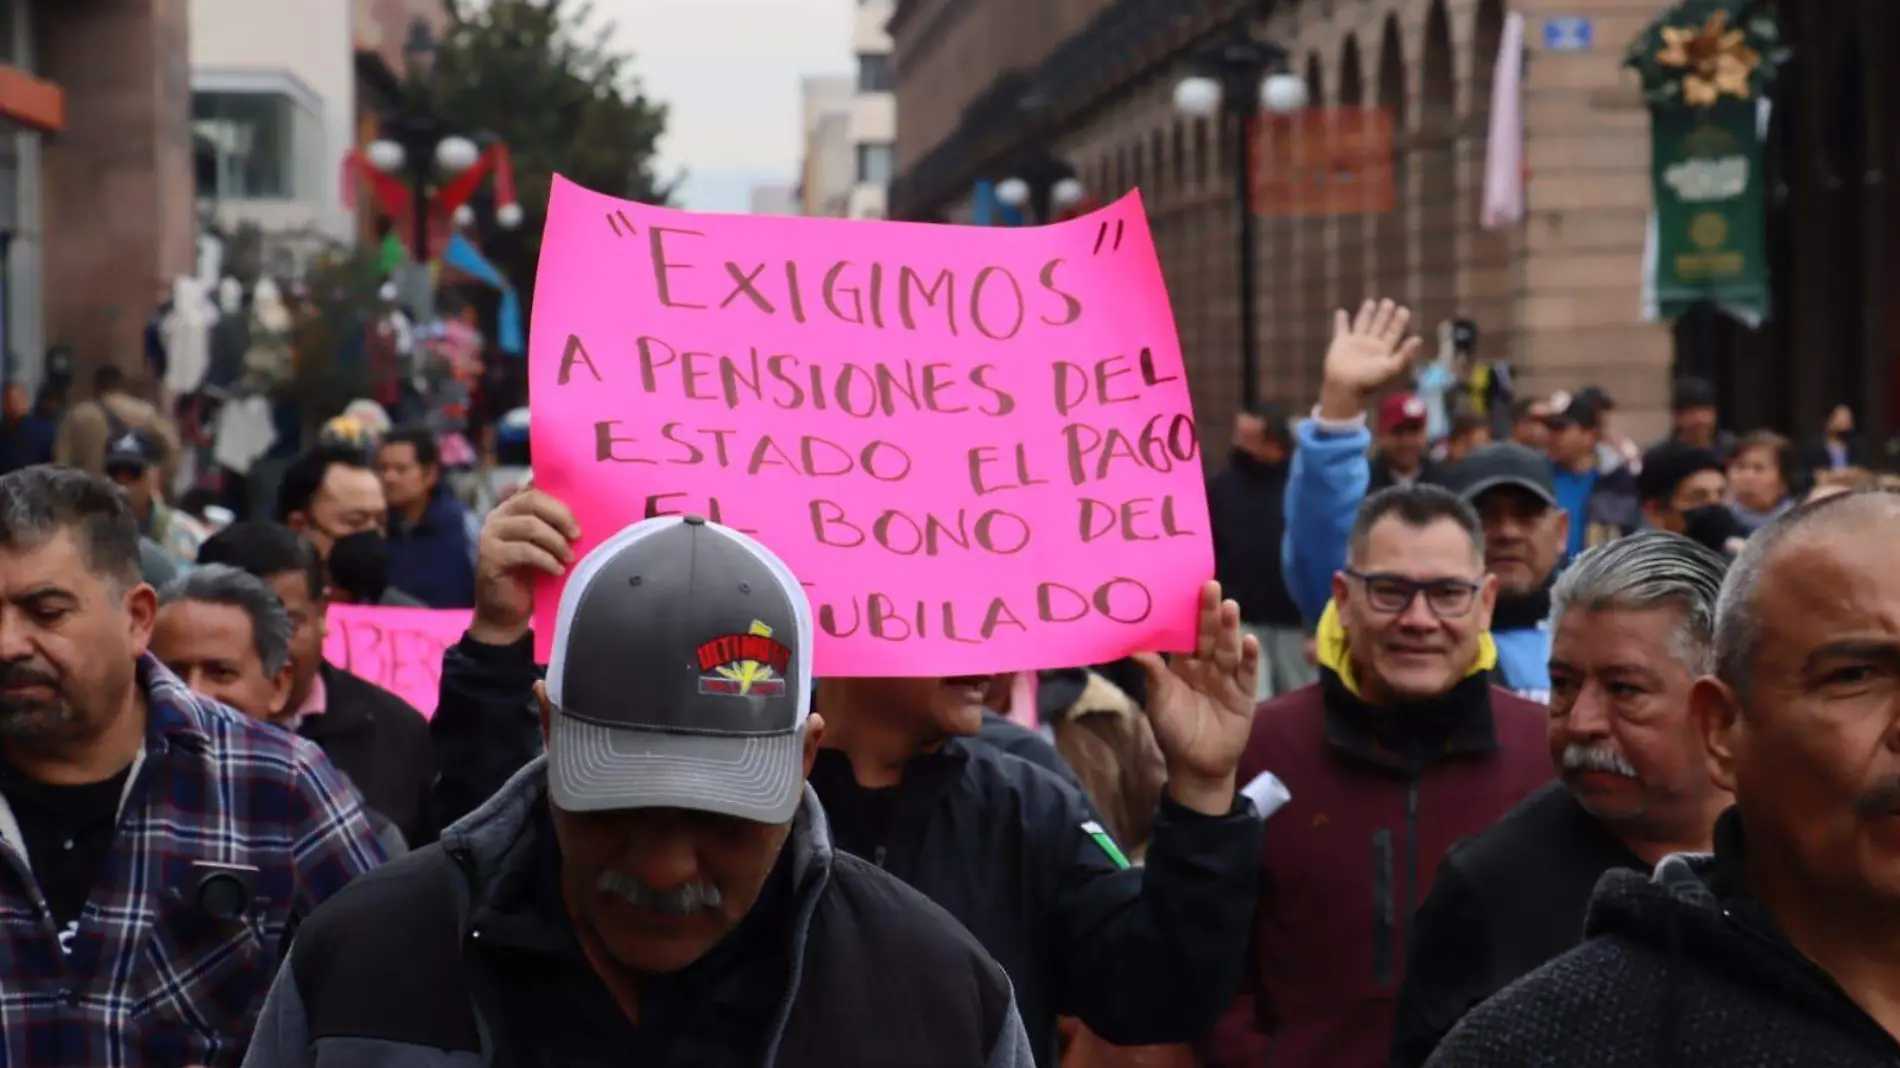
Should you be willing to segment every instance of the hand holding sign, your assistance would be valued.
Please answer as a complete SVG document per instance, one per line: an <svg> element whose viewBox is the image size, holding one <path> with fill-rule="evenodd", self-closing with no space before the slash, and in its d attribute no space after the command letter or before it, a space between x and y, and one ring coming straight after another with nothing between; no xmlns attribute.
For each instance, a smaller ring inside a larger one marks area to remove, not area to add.
<svg viewBox="0 0 1900 1068"><path fill-rule="evenodd" d="M1069 223L1019 230L771 217L701 216L615 200L557 180L548 215L529 358L537 484L572 506L583 530L576 556L631 523L653 515L695 513L759 537L804 581L814 606L817 670L824 675L955 675L1104 661L1140 649L1193 647L1196 589L1213 571L1198 439L1166 292L1138 196ZM543 653L558 597L538 601Z"/></svg>
<svg viewBox="0 0 1900 1068"><path fill-rule="evenodd" d="M575 559L572 544L581 532L570 510L561 501L530 487L509 495L485 519L478 544L476 574L476 606L469 633L476 641L492 645L511 645L528 631L534 605L534 584L539 576L560 577Z"/></svg>
<svg viewBox="0 0 1900 1068"><path fill-rule="evenodd" d="M1256 705L1254 697L1261 653L1257 639L1241 631L1238 604L1222 598L1218 582L1207 582L1200 593L1199 637L1194 654L1165 663L1154 653L1136 655L1147 676L1148 699L1146 711L1169 772L1169 794L1182 805L1215 817L1230 812L1235 790L1236 769L1249 738Z"/></svg>

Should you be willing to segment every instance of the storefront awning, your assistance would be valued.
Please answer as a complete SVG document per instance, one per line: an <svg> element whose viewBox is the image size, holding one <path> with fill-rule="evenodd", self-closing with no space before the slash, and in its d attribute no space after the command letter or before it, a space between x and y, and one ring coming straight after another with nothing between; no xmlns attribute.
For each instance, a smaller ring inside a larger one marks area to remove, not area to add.
<svg viewBox="0 0 1900 1068"><path fill-rule="evenodd" d="M66 126L66 104L64 91L55 83L37 78L17 67L0 64L0 117L28 128L48 133L59 133Z"/></svg>

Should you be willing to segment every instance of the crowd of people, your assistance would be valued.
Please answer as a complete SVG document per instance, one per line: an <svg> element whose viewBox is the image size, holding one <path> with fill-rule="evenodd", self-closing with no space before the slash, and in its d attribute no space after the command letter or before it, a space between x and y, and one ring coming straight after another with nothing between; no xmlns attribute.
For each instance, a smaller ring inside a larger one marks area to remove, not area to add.
<svg viewBox="0 0 1900 1068"><path fill-rule="evenodd" d="M423 424L393 427L382 406L361 399L322 427L315 446L297 455L273 484L245 488L272 493L276 505L255 508L304 535L343 577L334 593L340 601L440 608L472 608L474 547L481 516L470 500L480 497L458 486L444 454L442 436ZM94 374L92 396L68 406L64 387L50 384L31 407L24 386L9 384L0 398L0 474L37 464L60 463L103 476L124 488L138 525L142 576L157 589L193 566L208 538L240 517L199 491L179 492L186 451L177 421L139 391L119 367L107 365Z"/></svg>
<svg viewBox="0 0 1900 1068"><path fill-rule="evenodd" d="M445 480L435 437L359 414L289 466L272 520L215 521L169 504L163 431L106 390L95 447L0 474L0 1064L210 1066L974 1065L1002 1068L1481 1068L1892 1064L1900 1054L1899 957L1883 934L1900 901L1900 579L1883 563L1900 500L1866 475L1844 410L1799 454L1772 434L1724 435L1703 386L1680 384L1671 439L1641 450L1615 434L1612 399L1596 388L1515 403L1495 426L1453 406L1433 439L1430 406L1403 385L1419 352L1405 310L1386 301L1340 316L1311 414L1241 416L1232 463L1209 482L1218 578L1201 589L1197 648L1037 673L1031 726L1008 716L1014 677L814 678L812 610L797 576L756 540L693 516L642 520L580 555L574 511L542 490L519 488L476 522ZM445 655L433 715L323 659L332 603L473 609L467 632ZM547 663L535 658L534 590L565 574Z"/></svg>

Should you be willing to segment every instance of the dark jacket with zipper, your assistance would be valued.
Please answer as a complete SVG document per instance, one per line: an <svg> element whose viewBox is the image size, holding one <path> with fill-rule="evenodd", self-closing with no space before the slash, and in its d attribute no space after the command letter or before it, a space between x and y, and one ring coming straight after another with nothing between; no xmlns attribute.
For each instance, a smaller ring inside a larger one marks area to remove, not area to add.
<svg viewBox="0 0 1900 1068"><path fill-rule="evenodd" d="M1799 448L1790 466L1793 470L1789 473L1792 490L1802 495L1814 485L1816 472L1836 470L1833 457L1824 436L1810 439ZM1843 466L1849 468L1867 468L1873 466L1872 459L1862 439L1852 435L1843 446Z"/></svg>
<svg viewBox="0 0 1900 1068"><path fill-rule="evenodd" d="M1648 875L1651 867L1593 818L1560 782L1540 788L1497 824L1454 848L1439 867L1435 885L1416 915L1408 948L1405 978L1397 1004L1391 1068L1419 1068L1464 1014L1511 983L1580 944L1591 894L1606 871L1626 870Z"/></svg>
<svg viewBox="0 0 1900 1068"><path fill-rule="evenodd" d="M543 748L538 705L531 689L540 676L533 658L533 637L531 632L509 646L490 646L465 637L445 652L436 711L427 724L439 767L432 799L444 827L478 808L519 770L541 755Z"/></svg>
<svg viewBox="0 0 1900 1068"><path fill-rule="evenodd" d="M1260 902L1252 938L1252 1003L1239 1006L1207 1049L1209 1068L1381 1068L1387 1062L1411 916L1433 888L1433 876L1452 844L1482 831L1552 776L1545 736L1547 710L1491 685L1489 636L1477 669L1437 701L1387 713L1363 702L1343 661L1343 632L1332 631L1321 621L1321 682L1261 705L1240 772L1243 781L1269 770L1285 784L1292 798L1271 817L1258 862Z"/></svg>
<svg viewBox="0 0 1900 1068"><path fill-rule="evenodd" d="M1772 915L1751 896L1743 878L1744 836L1733 809L1717 822L1715 855L1666 857L1652 876L1617 870L1605 875L1591 901L1584 943L1512 985L1467 1015L1427 1064L1432 1068L1624 1068L1635 1065L1674 1068L1891 1067L1900 1063L1900 1044L1782 935Z"/></svg>
<svg viewBox="0 0 1900 1068"><path fill-rule="evenodd" d="M1000 714L986 709L978 737L980 741L1002 752L1019 758L1053 773L1072 785L1082 788L1075 772L1064 760L1054 744L1037 731L1023 726Z"/></svg>
<svg viewBox="0 0 1900 1068"><path fill-rule="evenodd" d="M1381 454L1375 453L1369 458L1370 478L1367 495L1401 484L1401 479L1392 469L1388 460ZM1444 465L1428 457L1423 460L1419 474L1411 480L1412 484L1442 485Z"/></svg>
<svg viewBox="0 0 1900 1068"><path fill-rule="evenodd" d="M973 739L954 739L906 765L901 784L875 800L857 786L847 758L835 750L821 751L810 782L827 807L839 849L872 861L919 891L963 923L1008 974L1038 1065L1055 1065L1057 1015L1076 1015L1109 1042L1137 1045L1192 1041L1215 1024L1242 978L1262 825L1251 802L1237 795L1231 814L1211 819L1164 800L1143 869L1129 869L1111 839L1090 832L1101 820L1081 791L1044 769ZM480 730L492 727L494 746L478 759L490 767L525 748L535 673L529 638L506 650L465 640L445 657L441 703L434 722L440 740L452 731L458 753L482 753ZM448 752L443 750L444 786L461 795L481 788L466 767L450 785ZM887 819L866 819L873 806Z"/></svg>
<svg viewBox="0 0 1900 1068"><path fill-rule="evenodd" d="M474 605L474 544L467 510L445 482L437 485L419 521L409 525L393 518L387 542L389 584L418 599L433 609L468 608Z"/></svg>
<svg viewBox="0 0 1900 1068"><path fill-rule="evenodd" d="M808 790L778 863L748 918L686 970L642 983L640 1025L632 1023L588 963L568 921L559 884L559 855L547 809L545 762L536 762L435 846L364 877L304 922L268 999L245 1063L250 1068L588 1068L612 1065L689 1065L710 1068L884 1068L898 1064L1029 1068L1032 1062L1004 973L961 928L910 888L831 848L822 809Z"/></svg>
<svg viewBox="0 0 1900 1068"><path fill-rule="evenodd" d="M436 768L428 721L402 698L347 671L325 664L320 668L326 695L326 708L321 714L304 718L297 732L317 744L364 798L364 803L396 827L411 850L434 842L440 826L431 797Z"/></svg>
<svg viewBox="0 0 1900 1068"><path fill-rule="evenodd" d="M1209 481L1207 492L1216 563L1216 574L1225 595L1239 604L1243 621L1254 625L1293 628L1303 627L1302 616L1283 579L1280 547L1285 533L1285 496L1289 464L1266 464L1245 451L1235 449L1226 468Z"/></svg>

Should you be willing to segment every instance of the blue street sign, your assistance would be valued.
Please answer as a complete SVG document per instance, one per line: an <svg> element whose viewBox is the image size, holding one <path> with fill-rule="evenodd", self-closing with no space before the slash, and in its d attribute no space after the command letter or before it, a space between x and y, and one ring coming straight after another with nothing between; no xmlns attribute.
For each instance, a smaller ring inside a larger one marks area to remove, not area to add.
<svg viewBox="0 0 1900 1068"><path fill-rule="evenodd" d="M1594 29L1592 20L1586 17L1550 17L1544 21L1544 50L1552 52L1582 52L1591 50L1594 42Z"/></svg>

